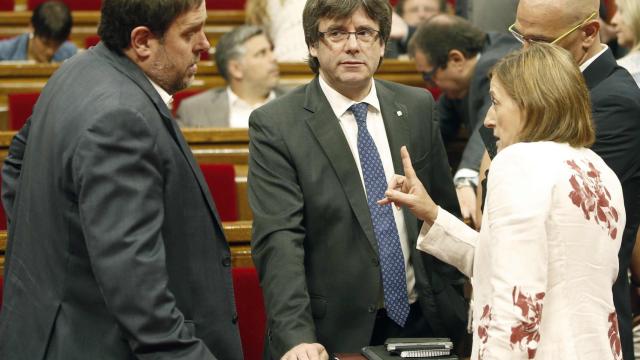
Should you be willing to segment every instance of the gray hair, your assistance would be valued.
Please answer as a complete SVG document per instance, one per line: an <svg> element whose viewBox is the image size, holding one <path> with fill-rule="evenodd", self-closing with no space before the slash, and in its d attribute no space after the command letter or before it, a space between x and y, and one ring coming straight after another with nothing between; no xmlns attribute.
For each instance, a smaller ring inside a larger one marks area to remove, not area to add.
<svg viewBox="0 0 640 360"><path fill-rule="evenodd" d="M219 40L215 48L215 61L219 72L224 79L229 82L228 64L230 60L234 60L244 55L246 51L244 44L250 39L259 35L266 35L268 38L267 34L263 28L257 26L247 25L243 25L233 29L233 30L224 34Z"/></svg>

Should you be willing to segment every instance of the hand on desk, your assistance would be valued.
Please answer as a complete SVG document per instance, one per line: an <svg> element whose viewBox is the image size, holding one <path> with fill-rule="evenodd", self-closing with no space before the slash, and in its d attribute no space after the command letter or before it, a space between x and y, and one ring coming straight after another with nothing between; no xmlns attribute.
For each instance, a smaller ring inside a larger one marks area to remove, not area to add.
<svg viewBox="0 0 640 360"><path fill-rule="evenodd" d="M284 354L281 360L328 360L328 354L324 346L318 343L314 343L310 344L306 343L302 343L297 345Z"/></svg>
<svg viewBox="0 0 640 360"><path fill-rule="evenodd" d="M378 204L383 205L392 203L398 206L405 206L418 218L432 225L437 216L438 208L418 178L413 168L408 151L404 145L401 149L401 155L405 176L395 175L390 182L385 193L385 198L378 201Z"/></svg>

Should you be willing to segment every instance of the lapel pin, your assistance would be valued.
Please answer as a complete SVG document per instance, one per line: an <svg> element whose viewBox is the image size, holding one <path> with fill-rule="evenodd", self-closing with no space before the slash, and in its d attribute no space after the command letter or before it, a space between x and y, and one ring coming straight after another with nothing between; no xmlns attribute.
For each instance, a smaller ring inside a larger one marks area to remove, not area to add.
<svg viewBox="0 0 640 360"><path fill-rule="evenodd" d="M403 113L401 113L403 112L398 110L397 112L397 116L402 116Z"/></svg>

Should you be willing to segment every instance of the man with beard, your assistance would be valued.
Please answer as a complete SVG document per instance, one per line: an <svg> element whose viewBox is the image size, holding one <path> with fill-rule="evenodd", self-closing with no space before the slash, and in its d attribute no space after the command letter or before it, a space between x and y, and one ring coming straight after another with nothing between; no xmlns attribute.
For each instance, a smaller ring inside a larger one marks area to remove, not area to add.
<svg viewBox="0 0 640 360"><path fill-rule="evenodd" d="M186 87L194 78L200 53L210 48L204 30L207 15L204 0L107 0L103 2L99 32L103 43L64 63L45 86L29 122L14 139L2 172L2 198L9 222L9 242L6 256L4 304L0 315L0 359L242 359L230 270L230 253L211 197L196 162L168 109L172 94Z"/></svg>
<svg viewBox="0 0 640 360"><path fill-rule="evenodd" d="M177 112L179 124L183 127L225 127L244 128L248 127L248 119L252 111L284 93L283 89L277 87L279 76L278 66L273 51L273 44L262 28L245 25L236 28L220 38L216 46L215 59L218 70L227 83L227 87L212 89L184 100L181 104Z"/></svg>

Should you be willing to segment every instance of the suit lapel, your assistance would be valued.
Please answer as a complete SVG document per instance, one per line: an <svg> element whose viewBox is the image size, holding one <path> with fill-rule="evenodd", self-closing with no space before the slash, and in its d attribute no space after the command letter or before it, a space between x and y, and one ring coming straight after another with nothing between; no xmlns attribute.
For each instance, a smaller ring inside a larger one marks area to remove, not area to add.
<svg viewBox="0 0 640 360"><path fill-rule="evenodd" d="M161 117L164 125L177 144L191 168L194 175L209 207L210 212L220 227L221 224L207 185L187 143L172 116L169 110L158 93L153 87L141 69L132 62L126 56L119 56L113 53L109 50L101 43L100 43L92 49L102 56L121 72L128 77L144 91L153 103Z"/></svg>
<svg viewBox="0 0 640 360"><path fill-rule="evenodd" d="M584 70L583 75L585 79L588 89L591 90L597 86L601 82L608 77L615 68L617 64L614 56L610 49L608 49L596 59Z"/></svg>
<svg viewBox="0 0 640 360"><path fill-rule="evenodd" d="M371 245L377 253L377 246L370 214L364 190L358 170L347 141L338 120L332 110L330 105L320 87L317 76L307 87L305 104L305 108L309 113L305 120L333 168L342 186L344 192L358 221Z"/></svg>
<svg viewBox="0 0 640 360"><path fill-rule="evenodd" d="M395 174L405 175L400 154L400 148L405 145L409 148L410 140L410 127L408 123L408 118L409 114L406 105L397 101L393 92L382 83L376 80L376 89L381 108L382 115L388 140L394 168ZM410 242L417 238L417 229L415 217L405 208L403 208L403 213L407 229L407 233Z"/></svg>

